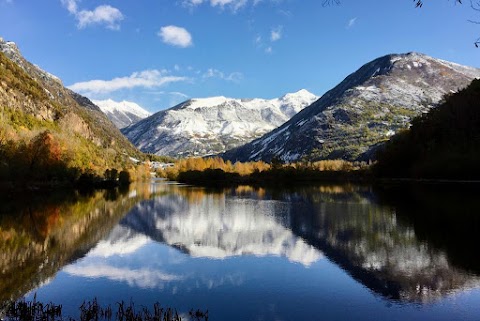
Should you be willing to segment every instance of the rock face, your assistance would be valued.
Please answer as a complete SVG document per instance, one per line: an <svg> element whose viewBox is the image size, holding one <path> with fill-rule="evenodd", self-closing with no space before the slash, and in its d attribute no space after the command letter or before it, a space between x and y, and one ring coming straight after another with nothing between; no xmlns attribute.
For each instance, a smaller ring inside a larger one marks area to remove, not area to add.
<svg viewBox="0 0 480 321"><path fill-rule="evenodd" d="M118 128L123 128L133 124L151 115L151 113L147 111L137 104L133 102L125 101L117 102L111 99L105 100L94 100L93 103L99 107L115 125Z"/></svg>
<svg viewBox="0 0 480 321"><path fill-rule="evenodd" d="M249 142L281 125L302 109L319 98L304 89L277 99L268 100L262 99L235 99L223 97L215 97L189 100L167 110L161 111L133 125L123 129L122 132L142 151L160 155L179 156L206 155L217 154Z"/></svg>
<svg viewBox="0 0 480 321"><path fill-rule="evenodd" d="M95 104L88 99L64 87L60 79L26 60L21 54L15 43L5 41L0 37L0 105L3 117L9 113L13 113L19 117L28 117L32 116L41 122L53 122L66 132L74 134L84 138L98 147L110 148L117 153L134 155L139 153L134 147L120 132ZM5 123L9 119L5 118Z"/></svg>
<svg viewBox="0 0 480 321"><path fill-rule="evenodd" d="M407 128L412 118L426 112L440 102L445 94L454 92L466 86L475 78L480 77L480 70L437 59L417 53L387 55L367 63L314 103L303 110L283 125L251 143L227 152L224 157L231 160L249 161L254 160L270 160L275 157L287 162L308 158L312 160L341 158L349 160L367 160L372 158L377 147L400 129Z"/></svg>

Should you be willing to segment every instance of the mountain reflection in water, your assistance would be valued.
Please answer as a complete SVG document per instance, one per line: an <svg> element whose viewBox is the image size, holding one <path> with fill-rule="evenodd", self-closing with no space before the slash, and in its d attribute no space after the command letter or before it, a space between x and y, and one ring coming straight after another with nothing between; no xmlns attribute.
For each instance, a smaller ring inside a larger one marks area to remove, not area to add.
<svg viewBox="0 0 480 321"><path fill-rule="evenodd" d="M49 215L21 214L21 221L5 215L0 222L1 270L1 301L16 298L55 276L58 271L73 277L116 282L140 289L167 290L172 293L189 293L194 288L202 290L246 284L253 278L248 269L234 266L239 259L259 258L247 264L262 264L275 258L284 258L292 264L303 266L306 271L326 259L340 267L353 278L381 297L399 302L433 302L452 293L478 287L480 267L475 247L479 244L479 205L470 189L452 191L449 187L407 186L374 188L349 185L311 187L287 189L264 189L245 186L215 191L170 184L152 184L112 197L98 193L89 198L68 203L49 211ZM44 204L37 207L38 213L49 207ZM12 277L13 281L7 281L4 276ZM228 266L228 273L222 270Z"/></svg>
<svg viewBox="0 0 480 321"><path fill-rule="evenodd" d="M408 217L398 216L396 207L380 205L373 199L378 195L368 188L334 186L300 189L292 191L268 191L244 187L213 193L198 188L170 187L172 193L137 204L105 241L100 242L90 254L105 255L133 250L148 239L168 244L192 256L219 259L244 255L265 256L269 255L286 257L290 261L300 263L307 267L322 258L323 254L372 290L389 298L412 301L428 301L452 292L479 285L479 279L461 266L452 265L448 252L431 244L427 240L417 239L414 225L408 223ZM182 277L163 275L150 278L161 281L182 279ZM414 216L425 215L418 206ZM90 268L97 275L103 269ZM82 267L83 275L88 277L87 269ZM469 222L461 224L471 228ZM109 277L119 273L111 271ZM437 228L434 221L430 228ZM450 216L456 221L460 217Z"/></svg>

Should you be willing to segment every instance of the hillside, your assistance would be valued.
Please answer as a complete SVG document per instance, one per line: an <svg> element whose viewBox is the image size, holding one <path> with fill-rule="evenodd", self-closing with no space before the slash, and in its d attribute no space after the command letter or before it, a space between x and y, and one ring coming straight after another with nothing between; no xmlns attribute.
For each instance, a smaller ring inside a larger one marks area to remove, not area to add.
<svg viewBox="0 0 480 321"><path fill-rule="evenodd" d="M90 100L64 87L59 79L29 62L22 56L14 43L4 41L0 37L0 145L3 158L0 167L1 179L16 178L19 173L23 176L31 175L38 179L48 179L40 176L45 175L40 163L53 162L57 167L61 165L79 170L91 170L99 172L108 167L123 167L128 161L128 155L139 156L139 152L135 148Z"/></svg>
<svg viewBox="0 0 480 321"><path fill-rule="evenodd" d="M480 162L480 80L475 79L467 88L447 97L444 103L427 113L413 120L411 128L396 135L378 153L378 162L374 168L380 176L397 177L430 178L476 180L480 179L480 170L477 166Z"/></svg>
<svg viewBox="0 0 480 321"><path fill-rule="evenodd" d="M280 98L268 100L264 99L235 99L223 97L214 97L189 100L169 109L161 111L129 127L122 129L123 133L142 151L159 155L178 156L201 156L217 154L251 141L281 125L302 109L319 98L305 90L301 90L295 93L288 94Z"/></svg>
<svg viewBox="0 0 480 321"><path fill-rule="evenodd" d="M227 152L224 157L233 161L238 160L242 161L259 160L269 161L275 157L287 162L300 160L304 158L313 160L324 159L368 160L374 157L375 150L397 132L409 126L411 119L430 110L441 102L444 95L465 87L475 78L480 77L480 69L463 66L417 53L387 55L369 62L353 73L314 103L300 112L283 125L251 143Z"/></svg>

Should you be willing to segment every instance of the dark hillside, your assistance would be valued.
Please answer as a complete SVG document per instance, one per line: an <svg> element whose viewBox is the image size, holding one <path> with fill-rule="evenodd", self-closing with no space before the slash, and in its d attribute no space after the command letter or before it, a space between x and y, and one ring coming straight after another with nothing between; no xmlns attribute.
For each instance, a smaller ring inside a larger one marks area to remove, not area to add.
<svg viewBox="0 0 480 321"><path fill-rule="evenodd" d="M384 149L378 152L378 164L374 167L380 176L422 178L476 180L480 179L480 113L480 79L475 79L468 87L454 94L449 95L439 107L413 120L411 128L396 135L386 145Z"/></svg>

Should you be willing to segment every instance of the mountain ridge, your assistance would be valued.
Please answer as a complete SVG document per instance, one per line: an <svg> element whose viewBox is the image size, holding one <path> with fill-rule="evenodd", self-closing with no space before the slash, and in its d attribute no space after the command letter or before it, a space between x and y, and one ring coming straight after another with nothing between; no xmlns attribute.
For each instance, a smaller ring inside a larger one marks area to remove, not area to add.
<svg viewBox="0 0 480 321"><path fill-rule="evenodd" d="M122 132L142 151L159 155L178 156L203 156L216 154L254 139L282 124L299 111L319 98L305 90L301 90L295 93L285 95L279 98L271 99L263 99L259 98L245 99L228 98L223 96L190 99L169 109L158 112L151 116L123 129Z"/></svg>
<svg viewBox="0 0 480 321"><path fill-rule="evenodd" d="M441 101L444 95L462 88L469 84L473 78L480 77L480 69L465 66L430 57L419 53L412 52L404 54L391 54L380 57L363 65L311 105L301 111L280 127L245 145L226 152L222 157L234 161L270 160L275 157L285 162L298 161L304 158L312 160L340 158L350 160L366 160L371 159L378 145L385 141L397 131L408 127L412 118L431 109Z"/></svg>

